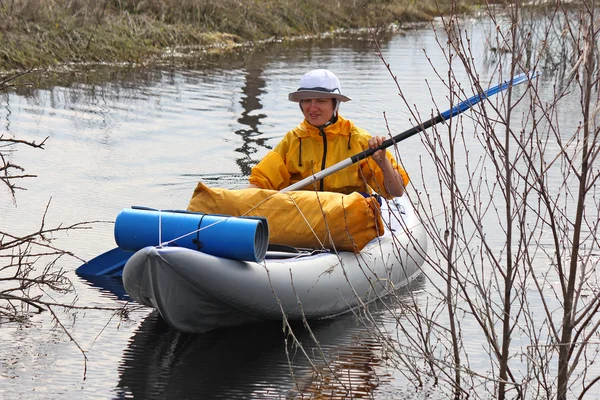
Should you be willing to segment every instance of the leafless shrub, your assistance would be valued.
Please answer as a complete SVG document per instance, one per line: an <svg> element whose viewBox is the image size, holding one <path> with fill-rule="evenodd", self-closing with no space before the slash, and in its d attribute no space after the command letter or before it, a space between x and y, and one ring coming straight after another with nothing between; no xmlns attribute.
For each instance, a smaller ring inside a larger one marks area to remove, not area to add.
<svg viewBox="0 0 600 400"><path fill-rule="evenodd" d="M402 326L392 350L399 365L410 368L420 385L427 380L457 398L582 398L600 379L597 368L599 315L598 274L600 203L598 199L599 168L597 162L600 151L598 113L600 109L599 14L595 1L584 1L573 5L562 1L523 8L517 1L500 10L488 6L484 20L492 22L487 41L487 60L473 53L471 38L457 14L442 18L444 29L437 39L448 63L448 71L434 70L447 89L446 97L454 104L498 82L524 72L543 71L543 75L523 87L515 87L420 136L438 175L438 182L427 181L423 172L423 186L412 193L419 201L419 213L427 228L433 249L427 260L430 289L426 301L416 297L398 325ZM416 123L430 117L413 108Z"/></svg>
<svg viewBox="0 0 600 400"><path fill-rule="evenodd" d="M53 300L54 295L69 295L73 293L73 286L61 265L67 257L74 258L83 261L71 252L53 245L57 235L64 234L74 230L89 229L94 222L84 222L54 227L46 227L46 216L51 203L48 201L45 211L40 221L39 228L27 234L14 235L11 231L11 227L0 226L0 325L9 322L23 323L29 321L30 316L46 311L51 314L53 320L77 346L87 361L85 353L71 335L68 329L64 326L55 312L56 308L69 310L90 308L75 305L76 296L68 296L64 303ZM13 161L15 153L19 147L27 146L38 149L43 149L47 139L39 143L12 137L0 136L0 179L4 187L15 203L17 191L25 189L22 180L36 176L25 173L25 168ZM0 81L0 92L12 87L17 75Z"/></svg>

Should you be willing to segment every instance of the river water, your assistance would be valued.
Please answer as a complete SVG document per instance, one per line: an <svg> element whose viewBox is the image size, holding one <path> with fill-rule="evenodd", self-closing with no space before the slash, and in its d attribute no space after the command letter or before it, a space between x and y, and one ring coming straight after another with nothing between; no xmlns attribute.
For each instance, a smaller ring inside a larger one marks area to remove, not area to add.
<svg viewBox="0 0 600 400"><path fill-rule="evenodd" d="M315 68L327 68L339 75L343 91L354 100L341 106L341 113L373 134L398 133L411 127L410 114L391 75L369 37L335 37L326 39L274 43L252 49L242 49L203 66L142 68L98 66L40 78L34 87L23 87L0 96L0 134L41 142L48 137L44 150L21 148L12 159L36 177L19 183L28 190L18 192L15 205L6 190L0 200L0 227L16 235L36 231L49 201L46 226L101 220L88 230L75 230L55 238L55 244L87 260L115 246L111 223L121 209L137 204L162 209L185 209L197 181L229 188L244 187L250 169L290 129L301 121L297 105L287 101L287 93L296 89L302 73ZM0 330L0 392L3 398L287 398L322 398L339 388L339 382L318 378L316 372L330 370L324 361L312 366L296 347L286 345L281 323L262 324L189 336L169 329L151 309L128 305L128 313L116 315L110 310L92 309L66 313L56 310L61 321L87 356L87 362L74 342L53 322L48 312L34 317L26 326L4 323ZM323 352L320 357L343 371L354 386L354 397L386 399L447 397L428 390L416 391L412 382L384 363L380 345L352 314L312 325ZM425 115L433 113L433 97L443 112L448 106L443 83L435 76L432 65L445 72L447 62L440 50L443 34L427 25L398 33L380 40L381 51L407 100ZM60 267L66 270L76 289L77 305L120 308L129 302L121 286L112 282L91 283L78 278L73 272L82 262L65 258ZM418 191L424 180L438 179L417 136L399 144L400 155ZM496 61L486 45L487 24L474 21L470 26L471 44L483 74ZM426 302L428 281L420 279L413 288L413 295ZM308 333L299 329L299 339L311 355L318 351ZM373 309L374 317L385 324L387 313ZM480 351L483 366L488 354ZM70 297L54 295L57 302Z"/></svg>

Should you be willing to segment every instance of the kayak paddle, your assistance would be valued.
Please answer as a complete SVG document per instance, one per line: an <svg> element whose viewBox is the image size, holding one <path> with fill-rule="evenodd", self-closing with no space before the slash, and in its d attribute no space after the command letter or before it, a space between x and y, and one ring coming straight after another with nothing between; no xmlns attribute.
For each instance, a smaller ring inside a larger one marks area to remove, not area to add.
<svg viewBox="0 0 600 400"><path fill-rule="evenodd" d="M76 269L77 276L107 276L122 277L122 271L126 262L134 253L120 249L118 246L94 258Z"/></svg>
<svg viewBox="0 0 600 400"><path fill-rule="evenodd" d="M301 189L374 154L376 151L385 149L439 123L447 120L469 109L483 100L508 88L537 77L540 73L531 72L514 77L511 81L506 81L466 100L433 118L409 129L383 142L379 147L366 150L321 171L281 190L281 193ZM76 269L76 273L81 276L111 276L120 277L126 261L132 256L134 252L127 252L118 248L114 248L94 258Z"/></svg>

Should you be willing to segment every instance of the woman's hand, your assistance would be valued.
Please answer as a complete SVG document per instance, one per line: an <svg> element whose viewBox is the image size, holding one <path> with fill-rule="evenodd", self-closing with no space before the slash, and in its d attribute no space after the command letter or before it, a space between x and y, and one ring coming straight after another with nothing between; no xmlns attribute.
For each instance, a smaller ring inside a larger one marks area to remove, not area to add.
<svg viewBox="0 0 600 400"><path fill-rule="evenodd" d="M371 156L378 165L382 167L387 159L385 150L378 150ZM376 148L380 146L387 138L383 136L372 136L368 142L369 148Z"/></svg>
<svg viewBox="0 0 600 400"><path fill-rule="evenodd" d="M371 157L377 164L382 171L384 176L384 181L385 189L388 193L390 195L394 197L400 197L404 192L404 187L402 179L398 171L393 168L391 163L386 154L386 149L376 151ZM372 136L368 142L369 148L373 149L379 147L387 138L383 136Z"/></svg>

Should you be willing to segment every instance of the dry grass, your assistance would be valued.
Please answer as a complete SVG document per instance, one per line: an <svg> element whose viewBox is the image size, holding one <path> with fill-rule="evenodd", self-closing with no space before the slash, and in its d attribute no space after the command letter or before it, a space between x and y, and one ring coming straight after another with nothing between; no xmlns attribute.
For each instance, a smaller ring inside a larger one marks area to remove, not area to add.
<svg viewBox="0 0 600 400"><path fill-rule="evenodd" d="M270 38L322 33L335 30L364 27L381 28L395 22L424 21L441 12L434 0L419 2L408 0L350 0L346 1L328 0L120 0L90 1L78 0L0 0L0 70L18 70L34 67L45 67L67 62L143 62L163 53L165 49L181 46L201 46L260 40Z"/></svg>

